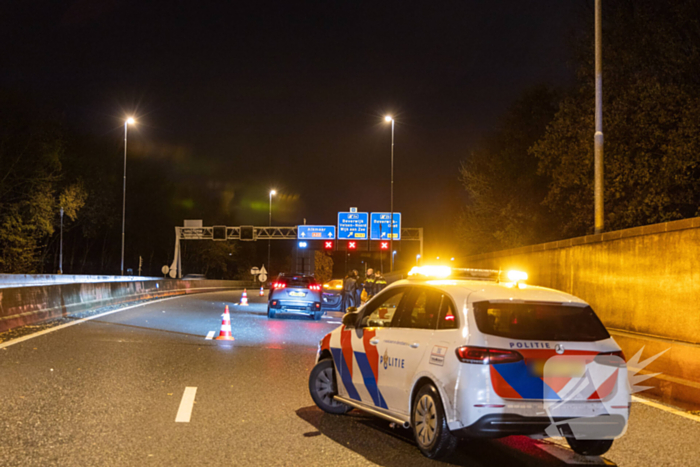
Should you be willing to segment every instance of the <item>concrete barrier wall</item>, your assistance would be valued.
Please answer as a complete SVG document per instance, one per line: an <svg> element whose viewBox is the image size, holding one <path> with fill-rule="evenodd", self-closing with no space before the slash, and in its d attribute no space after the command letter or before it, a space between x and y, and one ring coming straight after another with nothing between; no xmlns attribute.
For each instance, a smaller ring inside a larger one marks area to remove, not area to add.
<svg viewBox="0 0 700 467"><path fill-rule="evenodd" d="M114 282L135 281L143 281L160 280L162 277L134 276L87 275L78 275L40 274L0 274L0 288L25 286L48 285L68 283Z"/></svg>
<svg viewBox="0 0 700 467"><path fill-rule="evenodd" d="M641 346L646 346L644 357L668 348L672 349L649 368L664 372L668 379L680 379L689 387L694 388L694 399L700 399L700 317L700 217L525 247L469 257L466 263L469 267L526 270L530 276L529 283L566 291L589 302L630 358Z"/></svg>
<svg viewBox="0 0 700 467"><path fill-rule="evenodd" d="M236 281L200 280L196 281L176 280L150 280L142 281L88 283L77 283L54 285L30 286L0 289L0 333L21 326L38 323L47 319L60 317L94 308L128 303L146 299L230 289L239 289L252 286L250 282Z"/></svg>

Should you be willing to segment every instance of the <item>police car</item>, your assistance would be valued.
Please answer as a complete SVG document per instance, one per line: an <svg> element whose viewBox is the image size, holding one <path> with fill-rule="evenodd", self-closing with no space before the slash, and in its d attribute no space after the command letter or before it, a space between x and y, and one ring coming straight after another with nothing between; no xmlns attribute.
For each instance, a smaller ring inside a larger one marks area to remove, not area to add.
<svg viewBox="0 0 700 467"><path fill-rule="evenodd" d="M440 458L452 452L461 439L486 438L522 435L538 438L564 436L573 450L584 455L602 455L627 428L631 397L624 355L589 305L579 298L560 291L528 285L526 273L470 269L453 269L438 266L413 268L407 280L396 281L358 310L345 314L343 325L326 335L319 344L317 362L310 375L309 388L314 402L324 411L339 415L355 408L413 430L418 448L429 458Z"/></svg>

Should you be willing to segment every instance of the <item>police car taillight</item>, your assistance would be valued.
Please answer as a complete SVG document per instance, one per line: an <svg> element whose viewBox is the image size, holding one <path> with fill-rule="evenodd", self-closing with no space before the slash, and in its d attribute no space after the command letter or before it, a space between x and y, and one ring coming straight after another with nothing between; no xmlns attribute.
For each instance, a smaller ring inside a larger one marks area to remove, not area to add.
<svg viewBox="0 0 700 467"><path fill-rule="evenodd" d="M470 346L464 346L456 349L457 358L462 362L476 364L488 364L511 363L521 361L523 358L519 352L510 350L489 348Z"/></svg>

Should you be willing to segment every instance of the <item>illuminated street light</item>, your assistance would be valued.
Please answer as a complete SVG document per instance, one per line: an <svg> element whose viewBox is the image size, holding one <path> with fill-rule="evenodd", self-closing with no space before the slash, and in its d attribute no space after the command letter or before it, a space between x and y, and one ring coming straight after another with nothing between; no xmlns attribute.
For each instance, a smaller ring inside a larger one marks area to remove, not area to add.
<svg viewBox="0 0 700 467"><path fill-rule="evenodd" d="M121 275L124 276L124 260L125 238L125 223L126 189L126 177L127 155L127 133L128 125L134 125L136 120L132 117L125 118L124 127L124 161L123 184L123 205L122 228L121 256Z"/></svg>
<svg viewBox="0 0 700 467"><path fill-rule="evenodd" d="M395 121L390 115L386 115L384 119L386 123L391 122L391 179L390 202L391 213L390 218L390 248L393 252L393 240L394 236L393 227L394 224L393 219L393 214L394 210L393 205L393 198L394 176L394 133ZM394 255L392 255L391 260L390 268L390 272L393 272L394 262Z"/></svg>
<svg viewBox="0 0 700 467"><path fill-rule="evenodd" d="M277 194L276 190L272 189L269 193L269 225L271 228L271 216L272 200L272 196ZM268 261L267 266L270 273L271 273L271 241L272 240L268 239Z"/></svg>
<svg viewBox="0 0 700 467"><path fill-rule="evenodd" d="M416 256L416 265L418 266L420 258L422 257L420 256L422 255L418 254Z"/></svg>
<svg viewBox="0 0 700 467"><path fill-rule="evenodd" d="M455 258L453 257L452 256L451 261L455 261Z"/></svg>

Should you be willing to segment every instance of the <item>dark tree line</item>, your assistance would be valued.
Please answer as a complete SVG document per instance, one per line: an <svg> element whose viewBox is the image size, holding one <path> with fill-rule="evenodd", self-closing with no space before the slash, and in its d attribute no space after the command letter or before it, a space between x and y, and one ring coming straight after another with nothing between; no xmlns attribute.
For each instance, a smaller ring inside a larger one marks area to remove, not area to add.
<svg viewBox="0 0 700 467"><path fill-rule="evenodd" d="M58 272L60 241L60 207L64 208L63 251L63 272L67 274L119 274L121 249L123 133L118 127L110 133L92 136L70 126L59 112L32 104L30 99L15 97L0 97L0 252L0 273L54 273ZM143 262L142 275L159 276L162 266L172 262L174 250L174 226L189 218L203 218L225 224L230 214L212 193L221 190L196 190L205 183L191 183L193 166L198 164L194 158L174 160L170 157L154 157L153 152L138 146L139 137L132 137L135 141L129 153L128 163L125 268L137 273L140 256ZM183 246L184 273L203 273L212 278L238 278L254 263L248 251L226 242L185 242Z"/></svg>
<svg viewBox="0 0 700 467"><path fill-rule="evenodd" d="M700 215L700 22L700 3L692 0L661 2L646 0L620 0L603 4L603 66L605 157L605 229L614 230ZM576 84L569 89L555 90L540 86L523 95L503 119L501 126L466 158L459 174L470 199L460 218L463 245L467 253L478 253L593 233L593 213L594 51L592 10L584 13L591 21L573 47L573 62L576 67Z"/></svg>

